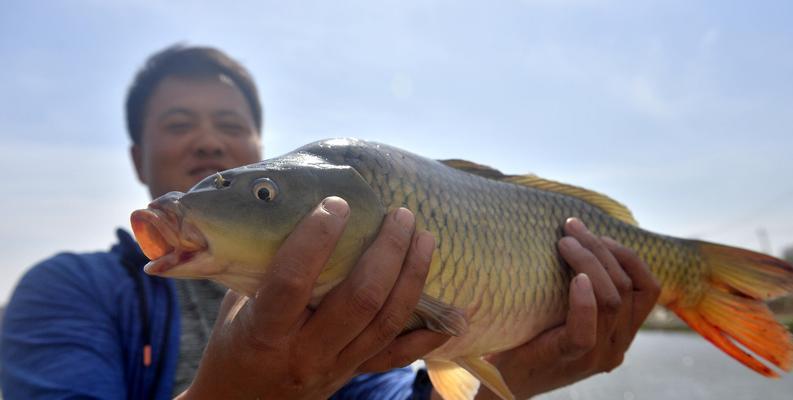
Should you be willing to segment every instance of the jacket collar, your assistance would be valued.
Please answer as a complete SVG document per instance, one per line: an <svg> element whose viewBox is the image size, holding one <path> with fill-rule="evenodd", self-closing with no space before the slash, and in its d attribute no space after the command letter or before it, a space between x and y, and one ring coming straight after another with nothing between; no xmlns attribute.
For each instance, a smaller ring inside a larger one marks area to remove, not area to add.
<svg viewBox="0 0 793 400"><path fill-rule="evenodd" d="M115 232L119 242L112 247L112 251L120 254L124 259L130 261L135 265L144 266L149 260L143 253L138 244L129 232L119 227Z"/></svg>

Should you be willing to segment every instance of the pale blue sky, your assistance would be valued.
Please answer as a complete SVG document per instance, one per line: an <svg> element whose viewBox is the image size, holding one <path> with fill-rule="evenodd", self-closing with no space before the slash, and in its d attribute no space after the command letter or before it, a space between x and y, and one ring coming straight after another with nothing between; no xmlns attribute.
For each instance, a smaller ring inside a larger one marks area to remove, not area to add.
<svg viewBox="0 0 793 400"><path fill-rule="evenodd" d="M265 155L276 156L308 142L327 137L352 136L390 143L433 158L466 158L512 173L530 172L602 191L628 205L645 228L665 233L699 238L763 250L758 229L765 230L774 255L793 243L793 7L792 2L548 0L470 2L450 1L269 1L231 2L78 0L43 2L4 0L0 20L0 165L8 180L0 191L0 206L5 212L0 232L0 253L5 254L0 289L1 304L22 272L36 261L62 250L97 250L111 245L115 226L126 226L130 210L146 205L147 193L132 174L121 104L131 77L147 55L177 41L218 46L245 63L257 79L266 110Z"/></svg>

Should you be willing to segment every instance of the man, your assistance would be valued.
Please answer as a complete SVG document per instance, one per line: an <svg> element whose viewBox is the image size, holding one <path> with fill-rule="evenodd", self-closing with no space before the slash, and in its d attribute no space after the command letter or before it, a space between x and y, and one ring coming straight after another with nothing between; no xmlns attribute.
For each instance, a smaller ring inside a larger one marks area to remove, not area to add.
<svg viewBox="0 0 793 400"><path fill-rule="evenodd" d="M108 252L88 254L60 254L37 265L21 280L9 304L3 326L1 351L3 391L7 399L80 397L103 398L289 398L427 398L435 395L424 373L401 368L449 339L424 329L398 336L420 295L435 245L429 232L416 232L412 212L398 208L385 217L379 234L352 272L313 312L306 307L313 282L343 231L350 208L342 198L327 198L303 219L279 250L255 297L247 299L207 281L171 281L144 275L140 270L146 259L126 232L118 230L119 243ZM134 79L127 98L127 127L133 143L131 153L138 177L154 198L173 190L185 191L209 173L260 160L261 108L252 78L241 65L216 49L176 46L153 55ZM579 221L571 220L565 226L568 236L559 242L560 253L579 274L570 285L570 311L565 325L546 332L521 347L490 357L517 395L525 398L616 367L657 297L658 287L641 261L629 251L610 240L593 237ZM494 396L483 388L480 399Z"/></svg>

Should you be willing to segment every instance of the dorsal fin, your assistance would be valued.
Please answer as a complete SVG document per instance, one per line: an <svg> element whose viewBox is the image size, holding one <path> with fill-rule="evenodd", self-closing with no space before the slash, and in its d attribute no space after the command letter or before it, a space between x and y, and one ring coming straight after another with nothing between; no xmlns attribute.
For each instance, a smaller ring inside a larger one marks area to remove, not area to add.
<svg viewBox="0 0 793 400"><path fill-rule="evenodd" d="M507 176L498 170L488 166L461 159L448 159L446 160L437 160L440 162L450 167L487 178L491 179L500 180Z"/></svg>
<svg viewBox="0 0 793 400"><path fill-rule="evenodd" d="M611 216L631 225L638 226L637 222L628 208L622 204L602 194L587 189L542 178L532 174L527 175L518 175L506 176L501 180L507 182L539 189L563 194L579 198L599 208Z"/></svg>
<svg viewBox="0 0 793 400"><path fill-rule="evenodd" d="M587 189L542 178L533 174L523 175L506 175L491 167L460 159L438 160L447 166L487 178L530 187L542 190L563 194L579 198L599 208L611 216L631 225L639 226L629 209L622 204L602 194Z"/></svg>

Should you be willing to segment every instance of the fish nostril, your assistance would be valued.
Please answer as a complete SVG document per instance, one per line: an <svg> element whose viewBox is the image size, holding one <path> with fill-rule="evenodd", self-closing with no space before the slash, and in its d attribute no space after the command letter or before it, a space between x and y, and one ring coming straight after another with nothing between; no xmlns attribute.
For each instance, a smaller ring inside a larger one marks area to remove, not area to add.
<svg viewBox="0 0 793 400"><path fill-rule="evenodd" d="M230 186L231 184L231 180L225 178L219 173L221 172L216 172L213 183L214 187L218 189L226 188Z"/></svg>

